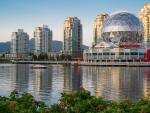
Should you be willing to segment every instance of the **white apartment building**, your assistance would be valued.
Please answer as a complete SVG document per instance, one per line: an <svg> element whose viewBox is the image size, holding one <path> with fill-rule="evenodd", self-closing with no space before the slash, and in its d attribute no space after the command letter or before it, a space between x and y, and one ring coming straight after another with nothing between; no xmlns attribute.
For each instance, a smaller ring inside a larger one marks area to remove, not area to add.
<svg viewBox="0 0 150 113"><path fill-rule="evenodd" d="M47 53L51 52L52 48L51 49L52 43L52 32L48 27L48 25L39 25L39 26L35 28L34 35L34 53L38 54L43 53Z"/></svg>
<svg viewBox="0 0 150 113"><path fill-rule="evenodd" d="M64 21L63 32L62 47L62 54L69 55L71 55L73 57L82 57L82 24L81 24L79 19L76 17L69 17Z"/></svg>
<svg viewBox="0 0 150 113"><path fill-rule="evenodd" d="M144 38L144 42L146 45L149 41L150 43L150 3L148 4L146 4L142 10L141 8L141 11L139 15L139 17L144 27L144 33L145 31Z"/></svg>
<svg viewBox="0 0 150 113"><path fill-rule="evenodd" d="M108 17L108 14L99 14L97 18L95 19L94 24L94 35L93 39L94 45L96 45L101 42L102 42L102 36L101 36L103 24Z"/></svg>
<svg viewBox="0 0 150 113"><path fill-rule="evenodd" d="M11 57L15 58L19 58L28 57L29 55L29 36L25 31L24 33L23 29L16 29L15 32L12 32L11 39Z"/></svg>

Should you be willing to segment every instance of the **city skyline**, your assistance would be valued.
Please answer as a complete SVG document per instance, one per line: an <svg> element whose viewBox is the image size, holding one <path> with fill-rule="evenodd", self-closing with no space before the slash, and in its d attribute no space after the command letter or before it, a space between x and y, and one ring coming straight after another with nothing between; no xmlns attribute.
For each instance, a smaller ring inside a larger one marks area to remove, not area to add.
<svg viewBox="0 0 150 113"><path fill-rule="evenodd" d="M79 17L83 26L83 44L89 46L93 40L93 35L94 21L96 17L100 14L110 14L116 11L121 10L126 10L138 16L140 12L140 11L144 6L144 5L149 3L149 1L148 0L140 1L134 1L136 0L130 1L129 0L123 1L116 0L112 2L111 2L107 0L105 1L93 0L95 1L89 0L83 1L77 0L73 0L69 1L65 0L62 1L58 0L53 0L49 1L47 0L43 1L39 0L34 0L27 2L29 0L23 1L16 0L14 1L4 0L6 1L0 1L1 6L0 8L0 12L2 16L0 20L0 42L4 42L12 40L11 39L11 34L13 30L17 28L20 29L24 29L28 34L30 38L30 39L34 37L34 28L40 24L45 24L49 26L53 32L53 40L57 40L62 41L62 37L63 35L62 33L64 20L68 17L73 16Z"/></svg>

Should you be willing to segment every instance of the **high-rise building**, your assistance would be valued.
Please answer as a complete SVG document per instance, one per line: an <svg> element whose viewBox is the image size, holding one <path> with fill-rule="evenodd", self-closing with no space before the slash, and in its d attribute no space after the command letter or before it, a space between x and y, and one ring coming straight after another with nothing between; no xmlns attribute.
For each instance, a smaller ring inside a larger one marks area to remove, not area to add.
<svg viewBox="0 0 150 113"><path fill-rule="evenodd" d="M141 11L139 15L139 17L143 24L145 32L144 37L144 43L147 44L147 42L150 42L150 4L146 4L142 10L141 8Z"/></svg>
<svg viewBox="0 0 150 113"><path fill-rule="evenodd" d="M78 57L82 57L82 24L81 24L79 19L76 17L69 17L64 21L63 32L62 48L62 54L69 55L73 56L71 57L73 58Z"/></svg>
<svg viewBox="0 0 150 113"><path fill-rule="evenodd" d="M34 53L40 54L41 53L47 53L51 52L52 48L51 49L52 39L52 32L48 27L47 25L40 25L40 26L35 28L34 35Z"/></svg>
<svg viewBox="0 0 150 113"><path fill-rule="evenodd" d="M25 31L24 33L23 29L16 29L15 32L12 32L11 39L11 57L21 58L24 57L28 57L29 55L29 36Z"/></svg>
<svg viewBox="0 0 150 113"><path fill-rule="evenodd" d="M98 44L98 43L102 42L101 33L102 26L105 20L107 19L108 15L109 14L99 14L97 18L95 19L94 24L94 35L93 39L94 45Z"/></svg>

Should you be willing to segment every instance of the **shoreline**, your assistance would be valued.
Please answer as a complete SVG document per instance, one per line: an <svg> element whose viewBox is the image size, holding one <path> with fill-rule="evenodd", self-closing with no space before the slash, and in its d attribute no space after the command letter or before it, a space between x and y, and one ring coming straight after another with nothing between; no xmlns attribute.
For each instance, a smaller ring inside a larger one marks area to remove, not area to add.
<svg viewBox="0 0 150 113"><path fill-rule="evenodd" d="M137 67L150 67L150 62L87 62L81 61L83 62L71 61L12 61L12 64L59 64L69 66L120 66L118 67L122 66Z"/></svg>

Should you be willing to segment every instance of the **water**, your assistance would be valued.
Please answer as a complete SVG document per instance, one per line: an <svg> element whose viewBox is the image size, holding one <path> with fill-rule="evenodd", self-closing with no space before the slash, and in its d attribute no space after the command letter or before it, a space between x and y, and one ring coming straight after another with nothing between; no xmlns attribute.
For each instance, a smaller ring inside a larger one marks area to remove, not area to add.
<svg viewBox="0 0 150 113"><path fill-rule="evenodd" d="M0 64L0 95L3 96L9 96L10 92L14 90L16 87L21 95L24 92L29 92L38 100L44 101L48 105L50 105L54 103L58 103L61 96L60 93L64 91L68 92L77 91L79 90L79 86L82 85L87 90L91 91L91 94L97 96L102 96L104 99L111 100L119 101L125 99L125 98L129 98L134 101L138 101L141 97L146 97L149 92L150 94L150 67L98 67L82 66L76 67L70 66L72 67L67 67L60 65L47 65L47 69L32 69L30 68L34 65L22 64Z"/></svg>

